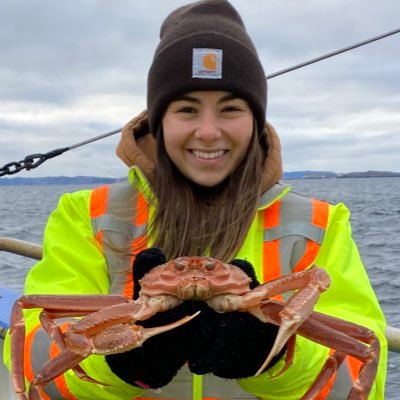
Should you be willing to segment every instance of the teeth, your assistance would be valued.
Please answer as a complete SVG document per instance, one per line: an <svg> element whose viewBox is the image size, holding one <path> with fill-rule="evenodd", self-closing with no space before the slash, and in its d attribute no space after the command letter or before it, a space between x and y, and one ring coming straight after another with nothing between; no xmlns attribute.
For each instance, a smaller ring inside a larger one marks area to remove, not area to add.
<svg viewBox="0 0 400 400"><path fill-rule="evenodd" d="M220 150L209 152L201 151L197 150L193 150L192 152L194 156L201 158L210 159L221 157L225 154L225 152L224 150Z"/></svg>

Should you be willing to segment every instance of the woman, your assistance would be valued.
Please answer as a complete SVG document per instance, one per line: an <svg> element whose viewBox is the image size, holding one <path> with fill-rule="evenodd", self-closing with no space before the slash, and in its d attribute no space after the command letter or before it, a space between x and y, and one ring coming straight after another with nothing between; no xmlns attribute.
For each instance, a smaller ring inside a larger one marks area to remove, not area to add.
<svg viewBox="0 0 400 400"><path fill-rule="evenodd" d="M135 118L124 127L117 154L130 168L129 183L64 195L49 220L45 234L43 260L31 269L26 282L26 293L100 294L115 293L137 298L140 287L139 279L149 268L182 255L206 255L238 265L251 275L251 263L260 282L316 265L327 270L332 280L331 286L317 304L316 310L364 325L375 331L381 342L381 354L378 374L369 398L383 400L386 362L385 321L351 236L348 211L343 204L333 206L292 193L289 187L278 183L282 173L279 139L272 126L265 123L266 103L266 78L255 48L236 10L225 0L205 0L182 7L170 14L161 26L160 40L148 76L148 111ZM276 337L276 328L243 313L217 314L203 304L185 302L174 310L158 314L143 325L160 325L201 308L201 315L182 327L151 339L138 349L106 357L90 356L81 365L91 378L110 384L105 386L83 381L69 371L44 388L49 398L106 399L159 398L224 398L300 399L309 388L329 356L329 349L297 336L294 363L283 372L286 347L275 357L264 373L257 377L253 377ZM38 328L37 311L28 311L26 317L32 353L26 367L26 378L31 381L35 371L49 358L49 343L46 334ZM353 371L360 367L348 358L341 366L334 383L330 382L320 392L318 399L345 399L354 380Z"/></svg>

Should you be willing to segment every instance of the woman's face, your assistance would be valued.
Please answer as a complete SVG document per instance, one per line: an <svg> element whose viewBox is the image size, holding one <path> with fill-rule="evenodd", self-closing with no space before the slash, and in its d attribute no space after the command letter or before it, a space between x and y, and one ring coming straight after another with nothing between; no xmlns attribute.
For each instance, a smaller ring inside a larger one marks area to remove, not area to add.
<svg viewBox="0 0 400 400"><path fill-rule="evenodd" d="M219 184L237 168L246 153L253 131L253 113L245 100L233 96L230 92L222 91L198 91L185 94L169 104L162 120L165 146L167 154L181 173L196 184L207 187L212 187Z"/></svg>

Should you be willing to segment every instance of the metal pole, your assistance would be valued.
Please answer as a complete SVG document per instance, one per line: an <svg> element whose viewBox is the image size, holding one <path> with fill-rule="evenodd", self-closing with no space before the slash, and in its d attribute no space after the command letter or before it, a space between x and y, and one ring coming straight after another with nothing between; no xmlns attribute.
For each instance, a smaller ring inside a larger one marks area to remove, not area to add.
<svg viewBox="0 0 400 400"><path fill-rule="evenodd" d="M400 33L400 27L391 31L385 33L365 40L328 53L298 64L281 70L270 74L266 76L267 80L275 77L304 67L309 65L326 59L337 55L351 50L373 42L395 34Z"/></svg>
<svg viewBox="0 0 400 400"><path fill-rule="evenodd" d="M389 351L400 353L400 328L392 327L387 325L386 330L386 336L388 343L388 347Z"/></svg>
<svg viewBox="0 0 400 400"><path fill-rule="evenodd" d="M42 246L29 242L7 237L0 237L0 251L4 251L20 255L38 260L42 259Z"/></svg>

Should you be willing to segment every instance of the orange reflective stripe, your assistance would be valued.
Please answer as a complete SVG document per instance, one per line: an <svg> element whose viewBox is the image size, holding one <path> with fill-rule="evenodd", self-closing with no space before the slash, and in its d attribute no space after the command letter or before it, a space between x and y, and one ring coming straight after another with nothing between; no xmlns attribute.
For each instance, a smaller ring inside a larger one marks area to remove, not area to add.
<svg viewBox="0 0 400 400"><path fill-rule="evenodd" d="M147 248L147 243L146 236L142 236L142 237L135 238L131 243L131 254L130 265L132 266L136 257L136 253L137 254L141 251ZM126 281L123 292L122 294L126 297L130 299L134 298L133 297L134 289L134 284L132 272L129 272L126 277Z"/></svg>
<svg viewBox="0 0 400 400"><path fill-rule="evenodd" d="M320 249L320 245L310 240L308 240L306 245L306 249L304 253L304 254L295 267L294 269L293 267L293 272L298 272L304 270L311 265L316 258L319 250Z"/></svg>
<svg viewBox="0 0 400 400"><path fill-rule="evenodd" d="M147 242L146 237L141 237L134 239L132 242L132 253L130 261L130 265L132 266L135 260L137 254L141 251L146 249L147 247ZM124 286L123 295L128 298L131 299L133 298L134 288L134 284L132 272L128 272L126 279L126 282Z"/></svg>
<svg viewBox="0 0 400 400"><path fill-rule="evenodd" d="M279 225L280 221L279 215L280 207L280 200L275 201L271 206L264 210L264 216L263 227L264 229L268 229L273 228Z"/></svg>
<svg viewBox="0 0 400 400"><path fill-rule="evenodd" d="M40 394L42 400L52 400L43 389L38 388L38 390Z"/></svg>
<svg viewBox="0 0 400 400"><path fill-rule="evenodd" d="M312 224L316 225L318 227L325 229L327 225L329 213L329 204L316 199L312 199L313 212L312 217Z"/></svg>
<svg viewBox="0 0 400 400"><path fill-rule="evenodd" d="M312 224L322 229L326 229L328 221L329 213L329 204L316 199L312 199ZM317 257L320 246L319 244L309 240L307 242L306 249L304 254L297 264L293 270L293 272L298 272L303 270L309 267Z"/></svg>
<svg viewBox="0 0 400 400"><path fill-rule="evenodd" d="M134 287L133 278L132 273L128 273L127 277L122 294L124 296L128 298L129 299L133 299ZM134 256L130 259L134 260ZM132 266L133 262L133 260L131 263Z"/></svg>
<svg viewBox="0 0 400 400"><path fill-rule="evenodd" d="M348 364L351 375L353 381L354 383L357 379L359 375L360 369L362 365L362 362L354 357L348 356L346 358L347 365Z"/></svg>
<svg viewBox="0 0 400 400"><path fill-rule="evenodd" d="M34 339L35 336L37 332L41 327L41 324L39 324L27 334L25 338L25 345L24 349L25 355L24 369L24 373L26 377L29 382L33 381L33 380L35 376L32 367L32 363L31 352Z"/></svg>
<svg viewBox="0 0 400 400"><path fill-rule="evenodd" d="M263 242L263 282L267 282L272 280L281 276L280 251L280 244L279 240L272 240L274 241ZM264 230L273 228L278 226L280 222L280 200L278 200L269 207L264 211L264 219L263 224ZM283 300L282 295L273 296L273 299L278 300Z"/></svg>
<svg viewBox="0 0 400 400"><path fill-rule="evenodd" d="M140 191L137 197L136 218L135 222L136 226L138 226L146 224L148 219L148 204L143 195Z"/></svg>
<svg viewBox="0 0 400 400"><path fill-rule="evenodd" d="M105 214L106 213L107 199L109 188L109 186L105 186L94 189L91 195L90 204L90 214L92 219Z"/></svg>
<svg viewBox="0 0 400 400"><path fill-rule="evenodd" d="M276 278L281 275L280 261L279 246L279 240L276 240L268 242L264 242L263 249L263 281L266 282ZM264 211L264 217L263 226L264 230L274 228L278 226L280 222L280 216L279 218L280 208L280 200L278 200L269 207Z"/></svg>
<svg viewBox="0 0 400 400"><path fill-rule="evenodd" d="M325 400L328 396L331 390L335 380L336 376L336 372L335 372L324 387L321 390L315 398L315 400ZM329 358L335 351L334 349L330 349L329 354Z"/></svg>
<svg viewBox="0 0 400 400"><path fill-rule="evenodd" d="M279 240L275 240L271 242L264 242L263 247L264 256L263 271L263 282L267 282L280 276L280 265L279 244Z"/></svg>
<svg viewBox="0 0 400 400"><path fill-rule="evenodd" d="M105 186L94 189L92 192L90 200L90 214L92 219L100 216L106 214L107 196L108 196L109 186ZM96 240L102 248L103 244L103 232L99 231L95 237Z"/></svg>
<svg viewBox="0 0 400 400"><path fill-rule="evenodd" d="M96 240L100 246L100 247L103 253L103 231L99 231L95 237Z"/></svg>
<svg viewBox="0 0 400 400"><path fill-rule="evenodd" d="M54 381L58 390L63 397L64 399L71 400L78 400L76 397L72 395L67 386L64 375L59 375ZM50 346L50 356L52 360L60 351L55 343L56 342L52 342ZM67 326L70 324L66 323L65 323L60 326L60 327L63 332Z"/></svg>

